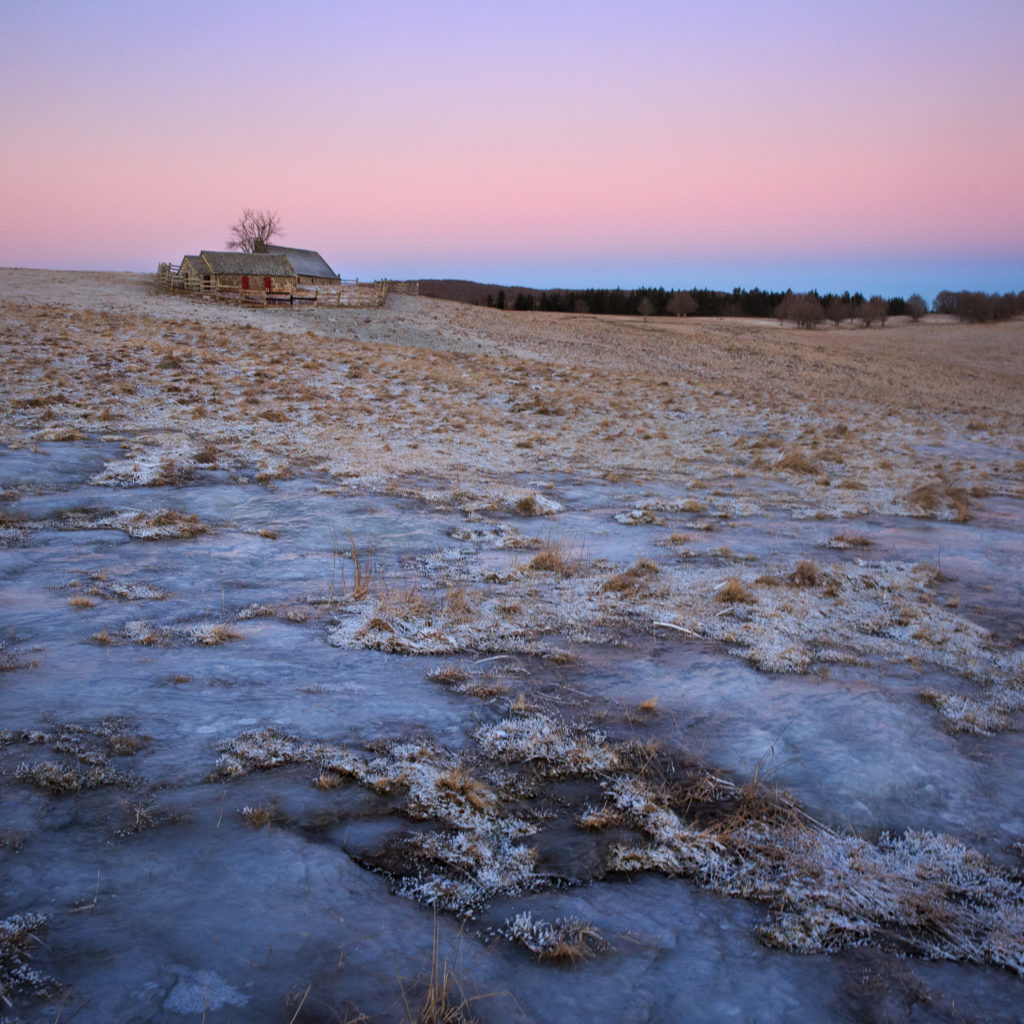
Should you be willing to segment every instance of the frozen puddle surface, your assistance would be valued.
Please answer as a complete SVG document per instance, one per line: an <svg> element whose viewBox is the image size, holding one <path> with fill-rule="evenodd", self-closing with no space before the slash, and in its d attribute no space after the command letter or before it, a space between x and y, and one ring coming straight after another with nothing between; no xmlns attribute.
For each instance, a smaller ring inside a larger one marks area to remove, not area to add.
<svg viewBox="0 0 1024 1024"><path fill-rule="evenodd" d="M397 1020L422 1001L433 958L449 963L478 1020L1017 1020L1023 1000L1020 780L1024 767L1012 678L1000 676L1002 730L952 731L922 690L977 700L985 682L935 658L893 656L902 626L877 625L882 641L793 673L763 673L710 626L745 614L711 595L706 629L684 614L686 581L735 577L757 593L788 593L781 569L812 558L836 590L842 567L865 561L937 566L926 600L971 624L1003 673L1024 630L1018 573L1024 537L1020 504L994 499L967 525L874 517L851 523L773 517L704 495L555 478L532 508L500 494L492 504L351 493L311 479L261 486L215 472L180 487L115 488L92 483L119 450L79 443L0 453L0 792L1 994L23 1020Z"/></svg>

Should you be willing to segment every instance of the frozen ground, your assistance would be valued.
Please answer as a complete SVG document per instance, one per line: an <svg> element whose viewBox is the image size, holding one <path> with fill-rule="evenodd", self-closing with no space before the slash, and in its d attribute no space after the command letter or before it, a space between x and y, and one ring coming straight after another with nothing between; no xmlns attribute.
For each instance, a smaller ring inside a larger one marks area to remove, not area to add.
<svg viewBox="0 0 1024 1024"><path fill-rule="evenodd" d="M138 277L2 271L4 447L0 452L0 799L0 989L12 1020L397 1020L417 1013L435 965L453 968L450 990L478 1020L1017 1020L1024 995L1023 819L1020 811L1024 520L1020 328L895 325L881 332L794 332L771 325L634 323L508 314L403 298L391 309L290 318L151 295ZM930 375L909 364L931 345Z"/></svg>

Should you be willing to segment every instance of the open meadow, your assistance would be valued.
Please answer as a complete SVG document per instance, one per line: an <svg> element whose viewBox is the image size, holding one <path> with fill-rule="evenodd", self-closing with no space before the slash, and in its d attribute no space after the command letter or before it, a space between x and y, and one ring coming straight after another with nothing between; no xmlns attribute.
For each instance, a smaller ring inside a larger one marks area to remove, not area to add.
<svg viewBox="0 0 1024 1024"><path fill-rule="evenodd" d="M254 309L155 291L149 275L0 269L0 1017L14 1021L398 1021L1017 1021L1024 1003L1024 584L1024 320L967 326L943 317L803 330L766 320L606 317L505 311L396 294L378 308Z"/></svg>

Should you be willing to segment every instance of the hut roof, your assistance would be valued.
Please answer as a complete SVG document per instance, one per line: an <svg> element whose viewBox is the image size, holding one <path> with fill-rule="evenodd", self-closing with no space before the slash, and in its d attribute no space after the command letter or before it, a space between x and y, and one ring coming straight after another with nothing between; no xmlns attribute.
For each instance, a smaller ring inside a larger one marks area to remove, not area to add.
<svg viewBox="0 0 1024 1024"><path fill-rule="evenodd" d="M303 276L334 279L339 277L330 267L319 253L313 250L295 248L266 244L265 249L267 254L280 255L287 257L297 275Z"/></svg>
<svg viewBox="0 0 1024 1024"><path fill-rule="evenodd" d="M200 255L212 274L233 274L261 276L294 277L296 273L287 257L277 254L261 253L221 252L203 250Z"/></svg>

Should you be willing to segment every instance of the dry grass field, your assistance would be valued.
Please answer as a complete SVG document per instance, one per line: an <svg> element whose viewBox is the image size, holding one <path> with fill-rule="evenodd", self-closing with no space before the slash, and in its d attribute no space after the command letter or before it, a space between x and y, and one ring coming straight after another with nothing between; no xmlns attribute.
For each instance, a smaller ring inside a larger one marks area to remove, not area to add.
<svg viewBox="0 0 1024 1024"><path fill-rule="evenodd" d="M255 311L153 293L144 275L2 270L0 274L5 413L0 439L13 446L82 433L124 436L132 461L179 466L204 453L221 464L258 463L269 478L316 470L378 488L420 475L486 490L503 474L551 472L669 477L744 476L756 501L758 476L787 475L809 506L831 512L905 506L916 487L933 486L944 492L924 500L950 506L949 488L1019 494L1023 450L1011 443L1005 456L982 462L958 456L950 437L1019 438L1024 418L1024 323L970 326L949 322L891 323L884 328L797 330L762 321L628 320L574 315L520 314L400 295L382 310Z"/></svg>
<svg viewBox="0 0 1024 1024"><path fill-rule="evenodd" d="M390 898L487 924L467 937L481 983L511 993L521 1019L578 1019L546 1009L553 992L600 986L620 1019L674 1019L674 984L644 980L677 939L654 938L661 925L633 908L614 882L664 876L760 908L756 936L772 950L843 955L869 945L882 955L968 963L961 974L915 976L841 957L825 988L870 975L949 1021L966 998L976 1010L1024 973L1024 831L1013 796L1024 695L1024 619L1016 562L1024 544L1024 321L970 327L941 318L801 331L772 321L620 318L512 312L393 294L384 309L247 309L155 291L147 275L0 269L0 466L44 466L59 451L92 452L100 467L75 483L37 483L10 469L0 496L0 542L12 624L0 642L0 681L13 707L0 722L0 784L23 824L0 830L0 858L55 840L53 809L118 793L117 853L98 853L110 888L136 870L129 844L159 832L150 855L170 861L181 829L217 863L225 798L239 803L224 887L244 860L255 875L342 849L364 875L388 879ZM280 897L275 971L257 975L248 956L218 961L226 1007L292 988L293 961L316 965L318 952L281 935L327 934L341 916L332 903L314 925ZM417 1019L412 990L400 983L401 1010L377 998L379 946L361 960L361 970L309 966L309 986L326 1019ZM28 949L45 920L25 898L37 883L19 867L0 941L0 998L25 989L52 1003L62 988L59 955L29 984ZM192 962L153 986L154 1021L211 1008ZM747 1007L804 969L774 960L721 983ZM52 912L58 950L101 899L99 878L91 903ZM436 922L426 1003L445 1004L449 963L439 966ZM97 811L73 825L103 852L113 843ZM512 1019L487 999L445 1019ZM382 896L349 880L350 920ZM870 1019L822 994L827 1018ZM566 889L590 893L565 908L536 901ZM344 689L362 672L377 681L369 691ZM163 916L157 885L140 897ZM68 985L89 988L85 968ZM763 1019L787 1019L781 1003Z"/></svg>

